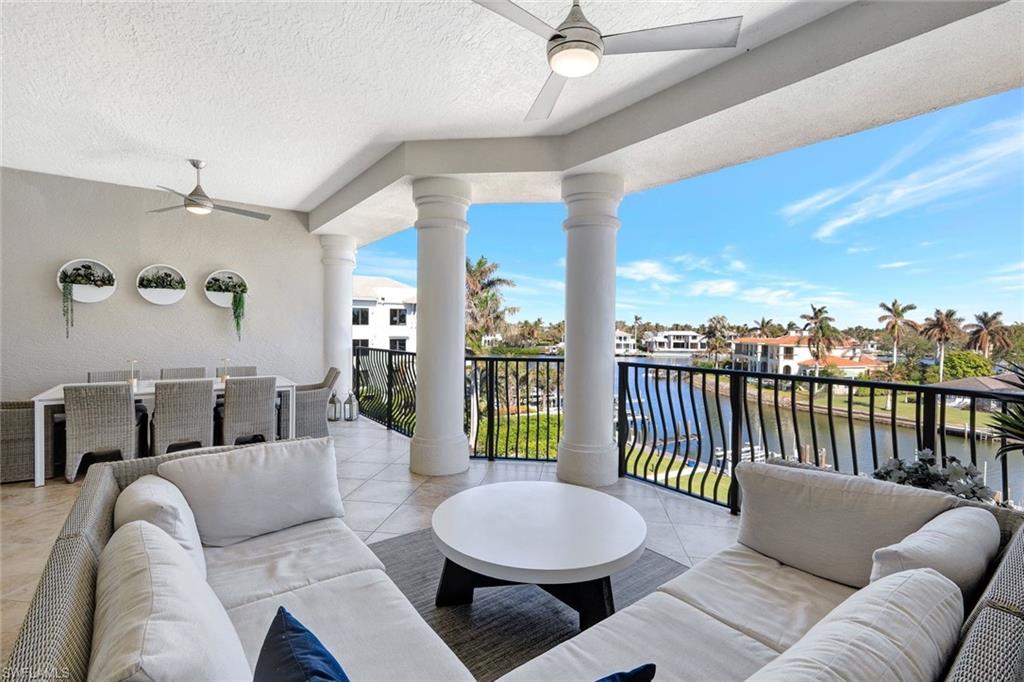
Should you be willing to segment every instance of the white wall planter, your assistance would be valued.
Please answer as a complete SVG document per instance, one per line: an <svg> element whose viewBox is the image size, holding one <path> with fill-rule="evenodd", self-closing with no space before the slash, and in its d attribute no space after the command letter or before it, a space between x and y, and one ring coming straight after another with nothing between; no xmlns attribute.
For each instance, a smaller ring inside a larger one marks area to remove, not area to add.
<svg viewBox="0 0 1024 682"><path fill-rule="evenodd" d="M115 292L117 285L117 279L112 270L100 261L93 259L83 258L69 261L58 269L56 277L56 284L59 291L63 292L63 287L60 280L62 272L71 272L77 267L88 266L98 272L111 275L115 280L112 286L101 286L72 284L72 298L75 302L84 303L96 303L107 299Z"/></svg>
<svg viewBox="0 0 1024 682"><path fill-rule="evenodd" d="M170 305L178 302L184 298L187 288L187 281L184 288L179 289L169 288L145 288L139 285L143 278L158 275L170 275L185 282L184 275L175 267L165 264L154 264L142 269L139 273L136 280L136 287L139 294L146 300L157 305Z"/></svg>
<svg viewBox="0 0 1024 682"><path fill-rule="evenodd" d="M248 283L243 276L233 270L218 270L210 274L206 279L204 285L204 289L206 296L210 302L219 307L226 308L231 308L232 304L232 292L209 291L207 287L212 279L217 278L222 280L226 280L245 283L248 288Z"/></svg>

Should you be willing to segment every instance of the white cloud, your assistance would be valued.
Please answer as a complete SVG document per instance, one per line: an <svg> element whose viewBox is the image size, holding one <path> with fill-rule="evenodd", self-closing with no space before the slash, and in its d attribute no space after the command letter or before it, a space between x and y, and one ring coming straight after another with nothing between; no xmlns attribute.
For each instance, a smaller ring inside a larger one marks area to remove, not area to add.
<svg viewBox="0 0 1024 682"><path fill-rule="evenodd" d="M843 200L869 185L882 179L902 163L930 144L935 138L939 131L938 127L933 127L885 161L869 174L849 184L825 189L813 195L784 206L780 211L784 218L792 222L809 217Z"/></svg>
<svg viewBox="0 0 1024 682"><path fill-rule="evenodd" d="M681 277L667 270L661 262L650 260L638 260L617 267L617 275L627 279L644 282L652 281L664 283L674 283L680 281Z"/></svg>
<svg viewBox="0 0 1024 682"><path fill-rule="evenodd" d="M998 137L981 142L966 151L941 158L895 180L858 188L867 190L859 199L846 206L819 227L814 236L819 239L826 239L852 224L884 217L964 193L986 188L1003 175L1019 173L1020 157L1024 152L1024 126L1018 121L1013 124L1004 121L985 130L1000 133Z"/></svg>
<svg viewBox="0 0 1024 682"><path fill-rule="evenodd" d="M366 275L390 277L411 285L415 285L417 264L415 259L402 257L389 253L372 254L358 255L355 275Z"/></svg>
<svg viewBox="0 0 1024 682"><path fill-rule="evenodd" d="M1016 291L1024 289L1024 261L1008 264L993 271L995 274L986 278L986 282L997 285L1000 291Z"/></svg>
<svg viewBox="0 0 1024 682"><path fill-rule="evenodd" d="M564 281L512 272L499 273L514 282L516 286L504 291L505 295L510 299L523 295L530 296L549 296L553 293L561 294L565 287Z"/></svg>
<svg viewBox="0 0 1024 682"><path fill-rule="evenodd" d="M914 261L895 261L891 262L879 264L876 266L880 269L896 269L908 267L914 264Z"/></svg>
<svg viewBox="0 0 1024 682"><path fill-rule="evenodd" d="M726 279L719 279L717 280L704 280L695 282L689 287L688 292L690 296L730 296L736 293L738 286L737 281Z"/></svg>
<svg viewBox="0 0 1024 682"><path fill-rule="evenodd" d="M846 248L846 253L849 255L864 253L868 253L874 251L876 247L851 246Z"/></svg>
<svg viewBox="0 0 1024 682"><path fill-rule="evenodd" d="M739 259L730 259L728 265L730 269L736 271L744 271L748 268L745 262Z"/></svg>
<svg viewBox="0 0 1024 682"><path fill-rule="evenodd" d="M681 264L686 270L710 270L712 266L711 260L706 257L699 257L693 254L682 254L671 259L673 263Z"/></svg>

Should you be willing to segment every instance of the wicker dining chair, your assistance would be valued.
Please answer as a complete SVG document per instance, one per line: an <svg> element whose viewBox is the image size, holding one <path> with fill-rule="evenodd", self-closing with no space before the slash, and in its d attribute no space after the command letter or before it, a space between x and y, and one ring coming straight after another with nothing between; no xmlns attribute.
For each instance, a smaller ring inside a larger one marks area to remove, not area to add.
<svg viewBox="0 0 1024 682"><path fill-rule="evenodd" d="M0 482L4 483L30 480L34 479L34 405L32 401L2 401L0 405ZM53 453L49 452L45 462L46 467L45 474L47 478L52 477L53 465Z"/></svg>
<svg viewBox="0 0 1024 682"><path fill-rule="evenodd" d="M307 437L320 438L329 435L328 429L327 416L328 403L340 374L339 369L330 366L325 377L321 382L314 384L297 386L295 392L296 413L295 417L296 431L295 437Z"/></svg>
<svg viewBox="0 0 1024 682"><path fill-rule="evenodd" d="M126 382L131 378L140 380L140 373L137 366L132 370L111 370L91 371L87 373L87 383L112 382ZM137 446L139 455L146 455L149 445L148 437L149 431L148 426L149 414L148 407L138 398L135 402L135 411L138 429L138 441Z"/></svg>
<svg viewBox="0 0 1024 682"><path fill-rule="evenodd" d="M138 440L133 391L131 385L125 381L109 383L97 383L82 385L69 385L64 387L64 398L67 434L65 477L68 482L74 481L82 459L86 454L117 450L124 460L134 459L138 454Z"/></svg>
<svg viewBox="0 0 1024 682"><path fill-rule="evenodd" d="M275 439L276 425L276 376L258 376L256 377L230 377L225 384L222 431L224 444L233 445L240 439L249 439L260 437L267 442L271 442Z"/></svg>
<svg viewBox="0 0 1024 682"><path fill-rule="evenodd" d="M155 456L167 453L172 445L188 443L193 447L209 447L213 445L214 420L214 381L209 378L175 381L160 381L155 383L154 411L151 422L152 438L151 454Z"/></svg>
<svg viewBox="0 0 1024 682"><path fill-rule="evenodd" d="M257 376L257 366L229 366L226 368L229 378L240 377L250 377ZM223 378L225 371L225 367L222 366L217 368L216 375L219 378Z"/></svg>
<svg viewBox="0 0 1024 682"><path fill-rule="evenodd" d="M182 368L162 368L160 372L160 380L179 379L202 379L206 377L206 367L184 367Z"/></svg>
<svg viewBox="0 0 1024 682"><path fill-rule="evenodd" d="M125 383L131 378L140 379L139 369L137 367L133 370L113 370L91 371L87 373L87 383L114 382L120 381Z"/></svg>

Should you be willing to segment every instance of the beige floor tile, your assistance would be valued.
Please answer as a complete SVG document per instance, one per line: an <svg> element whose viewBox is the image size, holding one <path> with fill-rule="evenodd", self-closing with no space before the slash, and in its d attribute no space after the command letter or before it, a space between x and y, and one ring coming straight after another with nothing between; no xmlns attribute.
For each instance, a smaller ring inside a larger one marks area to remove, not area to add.
<svg viewBox="0 0 1024 682"><path fill-rule="evenodd" d="M0 661L6 662L10 655L20 627L29 607L29 602L9 599L2 599L0 603L0 628L2 632L0 638Z"/></svg>
<svg viewBox="0 0 1024 682"><path fill-rule="evenodd" d="M661 494L661 499L670 521L676 524L714 526L729 528L738 528L739 517L731 514L727 508L717 505L679 493L669 491Z"/></svg>
<svg viewBox="0 0 1024 682"><path fill-rule="evenodd" d="M394 451L385 443L379 443L370 446L362 450L346 461L353 462L390 463L400 454Z"/></svg>
<svg viewBox="0 0 1024 682"><path fill-rule="evenodd" d="M379 531L398 534L412 532L430 527L433 508L406 504L401 506L379 526Z"/></svg>
<svg viewBox="0 0 1024 682"><path fill-rule="evenodd" d="M737 529L709 526L675 524L677 532L687 552L692 558L709 556L736 543Z"/></svg>
<svg viewBox="0 0 1024 682"><path fill-rule="evenodd" d="M394 533L382 532L378 531L371 534L369 538L365 541L369 546L377 542L399 536L399 533Z"/></svg>
<svg viewBox="0 0 1024 682"><path fill-rule="evenodd" d="M408 464L398 463L394 463L388 465L380 472L374 476L374 480L389 481L413 481L422 483L428 479L428 477L415 474L411 472Z"/></svg>
<svg viewBox="0 0 1024 682"><path fill-rule="evenodd" d="M347 461L338 463L338 470L339 478L364 479L370 479L385 468L386 464L382 463L366 462L357 462Z"/></svg>
<svg viewBox="0 0 1024 682"><path fill-rule="evenodd" d="M385 520L398 508L399 504L359 501L348 501L344 502L345 512L344 520L353 531L375 531L380 525Z"/></svg>
<svg viewBox="0 0 1024 682"><path fill-rule="evenodd" d="M338 481L340 494L343 498L367 481L369 479L359 479L339 478Z"/></svg>
<svg viewBox="0 0 1024 682"><path fill-rule="evenodd" d="M671 523L659 498L641 497L619 497L620 500L634 508L644 519L647 523L669 524Z"/></svg>
<svg viewBox="0 0 1024 682"><path fill-rule="evenodd" d="M374 479L367 481L346 496L345 500L398 503L405 501L420 485L422 481L387 481Z"/></svg>
<svg viewBox="0 0 1024 682"><path fill-rule="evenodd" d="M687 565L691 564L690 558L671 523L648 523L647 548Z"/></svg>

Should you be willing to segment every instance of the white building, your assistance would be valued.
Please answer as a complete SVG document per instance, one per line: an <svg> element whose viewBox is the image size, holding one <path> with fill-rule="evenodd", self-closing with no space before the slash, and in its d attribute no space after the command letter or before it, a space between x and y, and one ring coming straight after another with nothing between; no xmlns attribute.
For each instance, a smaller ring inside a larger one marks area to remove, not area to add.
<svg viewBox="0 0 1024 682"><path fill-rule="evenodd" d="M682 330L671 330L662 332L649 337L643 341L647 351L654 353L681 353L688 354L707 350L707 341L704 336L694 331Z"/></svg>
<svg viewBox="0 0 1024 682"><path fill-rule="evenodd" d="M813 375L815 362L809 346L807 335L790 335L773 338L749 337L736 338L733 344L732 360L734 368L767 373ZM856 377L866 371L883 368L885 364L870 354L864 353L860 345L853 341L848 341L835 348L829 356L818 363L819 367L828 366L850 377Z"/></svg>
<svg viewBox="0 0 1024 682"><path fill-rule="evenodd" d="M386 277L364 276L353 276L352 334L354 347L367 347L416 352L416 288Z"/></svg>
<svg viewBox="0 0 1024 682"><path fill-rule="evenodd" d="M636 352L637 346L634 336L624 331L616 329L615 334L614 346L616 355L632 354Z"/></svg>

